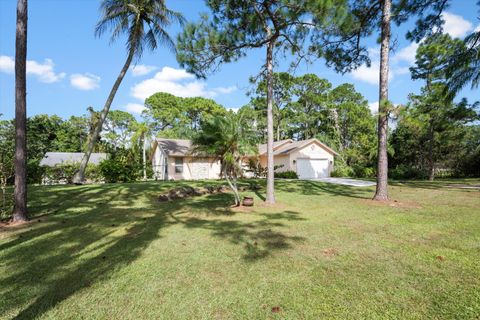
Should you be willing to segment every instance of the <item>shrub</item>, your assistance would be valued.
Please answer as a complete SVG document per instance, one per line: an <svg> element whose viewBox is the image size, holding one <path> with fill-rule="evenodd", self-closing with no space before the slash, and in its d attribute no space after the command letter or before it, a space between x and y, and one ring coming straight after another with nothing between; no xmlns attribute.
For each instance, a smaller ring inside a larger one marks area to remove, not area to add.
<svg viewBox="0 0 480 320"><path fill-rule="evenodd" d="M47 184L58 183L64 183L71 184L73 179L74 175L79 168L79 163L64 163L64 164L53 166L55 167L42 167L43 175L43 182ZM103 180L99 166L100 165L88 164L85 175L85 180L91 183L100 182L104 181Z"/></svg>
<svg viewBox="0 0 480 320"><path fill-rule="evenodd" d="M298 176L296 172L294 171L284 171L282 172L275 172L274 175L275 178L290 179L298 179Z"/></svg>
<svg viewBox="0 0 480 320"><path fill-rule="evenodd" d="M371 178L375 177L375 173L376 173L375 169L371 167L359 166L353 166L352 168L353 172L353 176L359 178Z"/></svg>
<svg viewBox="0 0 480 320"><path fill-rule="evenodd" d="M419 168L411 166L405 165L399 165L394 168L389 170L389 174L390 178L395 179L423 179L427 178L427 175L425 171Z"/></svg>
<svg viewBox="0 0 480 320"><path fill-rule="evenodd" d="M34 159L29 159L27 162L27 183L30 184L40 184L42 181L43 176L45 172L45 168L40 166L40 160Z"/></svg>
<svg viewBox="0 0 480 320"><path fill-rule="evenodd" d="M78 164L72 163L64 163L64 164L53 166L55 167L44 167L43 182L47 184L56 183L68 183L68 184L72 183L73 176L78 169Z"/></svg>
<svg viewBox="0 0 480 320"><path fill-rule="evenodd" d="M131 182L136 181L139 176L139 166L136 164L129 163L120 158L113 158L102 161L99 166L101 173L104 178L106 182L110 183L123 182Z"/></svg>
<svg viewBox="0 0 480 320"><path fill-rule="evenodd" d="M344 165L336 165L334 170L331 173L331 177L350 177L354 176L354 171L351 167Z"/></svg>

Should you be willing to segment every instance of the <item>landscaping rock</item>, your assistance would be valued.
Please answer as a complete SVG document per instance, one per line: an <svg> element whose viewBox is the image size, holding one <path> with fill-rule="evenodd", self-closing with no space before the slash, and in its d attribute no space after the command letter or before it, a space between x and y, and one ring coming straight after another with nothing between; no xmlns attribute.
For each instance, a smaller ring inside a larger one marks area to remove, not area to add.
<svg viewBox="0 0 480 320"><path fill-rule="evenodd" d="M227 190L226 186L223 185L217 186L208 185L204 187L195 188L188 186L179 187L172 189L165 193L163 193L158 196L158 200L161 202L169 201L191 197L204 195L207 194L211 194L223 192Z"/></svg>

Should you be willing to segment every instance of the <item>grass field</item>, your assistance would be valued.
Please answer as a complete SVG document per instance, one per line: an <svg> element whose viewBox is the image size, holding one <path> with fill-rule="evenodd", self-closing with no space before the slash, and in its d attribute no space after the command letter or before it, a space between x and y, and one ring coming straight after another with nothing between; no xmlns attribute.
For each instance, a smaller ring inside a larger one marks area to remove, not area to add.
<svg viewBox="0 0 480 320"><path fill-rule="evenodd" d="M305 181L277 181L277 206L271 207L260 205L263 192L243 192L255 196L256 207L252 210L234 211L226 204L234 198L229 194L216 194L172 202L157 202L158 193L180 184L162 183L109 184L104 185L32 187L29 195L30 211L36 218L28 225L0 228L0 319L11 319L322 319L480 319L480 190L447 186L453 184L480 184L478 180L392 183L390 193L395 202L380 204L372 202L373 188L357 188ZM185 181L185 185L202 185Z"/></svg>

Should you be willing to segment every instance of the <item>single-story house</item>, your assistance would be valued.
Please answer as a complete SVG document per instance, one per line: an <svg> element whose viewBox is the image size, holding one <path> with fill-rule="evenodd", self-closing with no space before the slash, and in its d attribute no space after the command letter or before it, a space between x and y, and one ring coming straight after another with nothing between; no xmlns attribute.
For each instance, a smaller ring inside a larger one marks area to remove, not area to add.
<svg viewBox="0 0 480 320"><path fill-rule="evenodd" d="M64 165L68 165L77 164L79 165L83 157L84 153L66 152L47 152L44 156L40 162L40 166L53 168L58 166L58 170L54 170L50 174L45 172L42 178L42 184L50 185L51 184L64 184L71 183L72 174L70 170L63 170L66 169L60 166ZM92 153L89 160L89 164L97 165L108 158L108 154L104 153ZM100 181L93 181L87 178L87 183L92 182L102 182Z"/></svg>
<svg viewBox="0 0 480 320"><path fill-rule="evenodd" d="M83 157L84 153L76 152L47 152L44 156L40 162L40 166L53 167L57 165L69 164L80 163ZM89 163L98 165L102 161L107 159L108 155L105 153L92 153L89 160Z"/></svg>
<svg viewBox="0 0 480 320"><path fill-rule="evenodd" d="M221 167L220 162L213 157L203 156L198 156L192 153L192 144L191 140L169 139L160 138L155 140L152 147L151 160L155 178L161 180L187 180L210 179L217 179L221 177ZM299 141L295 141L288 139L274 142L274 165L278 167L277 172L288 171L295 171L298 175L300 179L308 179L324 177L328 177L333 169L334 165L334 156L338 155L335 151L330 148L316 139L311 139ZM262 166L266 167L267 161L267 148L265 143L258 146L258 155Z"/></svg>

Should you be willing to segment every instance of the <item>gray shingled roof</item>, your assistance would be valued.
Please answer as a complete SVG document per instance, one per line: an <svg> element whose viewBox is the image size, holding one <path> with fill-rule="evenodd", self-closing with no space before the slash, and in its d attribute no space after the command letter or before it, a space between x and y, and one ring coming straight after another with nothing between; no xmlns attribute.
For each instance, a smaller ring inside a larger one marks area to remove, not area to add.
<svg viewBox="0 0 480 320"><path fill-rule="evenodd" d="M300 149L312 142L317 142L326 150L334 155L338 155L339 154L321 142L314 138L311 139L297 141L287 140L283 140L274 142L274 156L281 155L287 155L295 150ZM261 155L266 153L266 144L259 145L259 154Z"/></svg>
<svg viewBox="0 0 480 320"><path fill-rule="evenodd" d="M288 139L286 140L284 140L274 141L273 146L274 151L275 149L283 144L291 143L294 140ZM267 152L267 144L259 144L258 147L259 155L261 155Z"/></svg>
<svg viewBox="0 0 480 320"><path fill-rule="evenodd" d="M191 140L157 138L157 143L164 151L168 156L186 156L192 154L192 144ZM319 143L322 147L332 154L337 155L335 151L330 148L316 139L311 139L298 141L294 141L288 138L287 140L274 141L274 155L286 155L295 150L303 147L310 143L315 141ZM265 144L258 145L259 155L265 154L267 150L267 145Z"/></svg>
<svg viewBox="0 0 480 320"><path fill-rule="evenodd" d="M62 152L47 152L44 157L40 162L40 166L45 166L52 167L56 165L62 164L75 163L79 163L83 157L84 153ZM88 162L94 164L98 164L104 160L109 156L105 153L92 153Z"/></svg>
<svg viewBox="0 0 480 320"><path fill-rule="evenodd" d="M170 156L185 156L191 153L192 151L192 144L191 140L175 139L168 139L158 138L157 141L158 145Z"/></svg>

